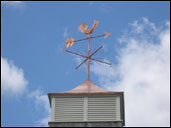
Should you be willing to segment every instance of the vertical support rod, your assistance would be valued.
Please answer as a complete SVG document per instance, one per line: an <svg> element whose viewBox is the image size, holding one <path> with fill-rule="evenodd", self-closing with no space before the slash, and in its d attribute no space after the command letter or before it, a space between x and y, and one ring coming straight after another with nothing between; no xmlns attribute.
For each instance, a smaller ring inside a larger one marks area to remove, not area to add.
<svg viewBox="0 0 171 128"><path fill-rule="evenodd" d="M90 80L90 37L89 39L90 35L89 33L88 36L88 80Z"/></svg>

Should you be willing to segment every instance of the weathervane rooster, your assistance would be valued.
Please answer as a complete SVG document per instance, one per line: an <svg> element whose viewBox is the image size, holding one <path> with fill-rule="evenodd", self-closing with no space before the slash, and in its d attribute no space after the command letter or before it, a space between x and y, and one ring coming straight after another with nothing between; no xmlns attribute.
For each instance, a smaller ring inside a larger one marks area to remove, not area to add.
<svg viewBox="0 0 171 128"><path fill-rule="evenodd" d="M89 35L94 32L95 27L97 27L99 23L98 21L94 20L94 23L90 29L88 31L88 25L84 23L80 25L78 29L80 29L78 30L85 34L88 35Z"/></svg>

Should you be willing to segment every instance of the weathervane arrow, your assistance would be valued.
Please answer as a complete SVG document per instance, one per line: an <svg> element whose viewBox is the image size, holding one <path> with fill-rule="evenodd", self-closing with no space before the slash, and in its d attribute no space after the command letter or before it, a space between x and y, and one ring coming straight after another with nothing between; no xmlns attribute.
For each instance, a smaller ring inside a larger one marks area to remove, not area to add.
<svg viewBox="0 0 171 128"><path fill-rule="evenodd" d="M65 48L71 47L75 42L84 41L82 40L94 39L95 38L102 37L106 38L110 35L112 34L108 32L105 32L105 34L98 35L96 36L92 36L85 38L76 40L73 38L67 38L65 44L66 42Z"/></svg>
<svg viewBox="0 0 171 128"><path fill-rule="evenodd" d="M63 50L69 53L79 56L86 58L86 59L79 64L75 69L75 70L77 69L83 64L87 61L88 61L88 81L90 78L90 60L92 60L102 63L107 64L111 66L113 64L109 62L107 62L93 58L91 57L94 55L105 46L103 44L98 48L91 54L90 53L90 39L98 38L99 37L103 37L103 35L106 39L110 34L111 36L111 33L105 32L105 34L95 36L91 36L91 33L93 33L95 29L95 27L97 27L99 23L98 21L94 20L94 23L90 29L89 30L87 24L84 23L80 25L78 29L80 29L78 30L85 34L89 36L86 38L76 40L73 38L67 38L65 44L65 46ZM80 53L75 52L65 49L68 48L74 45L76 41L77 42L82 41L84 40L88 40L88 56L80 54Z"/></svg>

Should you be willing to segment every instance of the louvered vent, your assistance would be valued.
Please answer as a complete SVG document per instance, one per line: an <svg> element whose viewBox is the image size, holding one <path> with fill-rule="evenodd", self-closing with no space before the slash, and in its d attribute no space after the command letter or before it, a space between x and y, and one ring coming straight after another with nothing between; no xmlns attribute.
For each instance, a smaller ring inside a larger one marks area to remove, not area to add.
<svg viewBox="0 0 171 128"><path fill-rule="evenodd" d="M55 121L59 122L62 121L81 121L83 120L83 116L84 102L84 98L55 98Z"/></svg>
<svg viewBox="0 0 171 128"><path fill-rule="evenodd" d="M53 120L57 122L65 122L84 121L116 121L121 120L120 117L120 97L118 96L84 96L80 97L58 97L54 98L53 101L54 102L52 106L53 106L52 111L54 112L52 117L52 121Z"/></svg>
<svg viewBox="0 0 171 128"><path fill-rule="evenodd" d="M89 97L88 100L88 121L112 121L116 120L116 97L100 97L92 98L94 97Z"/></svg>

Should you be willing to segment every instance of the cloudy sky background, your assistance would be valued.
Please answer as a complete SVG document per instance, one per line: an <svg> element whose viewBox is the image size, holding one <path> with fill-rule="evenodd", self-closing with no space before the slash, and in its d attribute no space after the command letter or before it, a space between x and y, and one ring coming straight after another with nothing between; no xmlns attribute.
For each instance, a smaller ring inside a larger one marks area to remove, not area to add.
<svg viewBox="0 0 171 128"><path fill-rule="evenodd" d="M96 56L96 58L105 60L113 63L112 67L94 62L91 63L91 80L96 84L108 90L121 91L125 91L125 104L126 126L170 126L170 2L21 2L19 1L15 2L1 2L1 68L1 126L48 126L47 123L50 119L50 111L47 93L52 92L61 92L69 90L82 83L86 80L87 76L86 72L87 70L86 64L76 71L72 70L82 59L66 53L62 51L66 37L73 37L77 39L86 37L76 29L81 23L86 22L90 27L95 19L100 22L93 35L102 34L107 31L113 34L106 39L101 38L92 40L91 45L92 51L104 43L105 47ZM75 44L70 50L87 53L87 42L85 41L79 45Z"/></svg>

